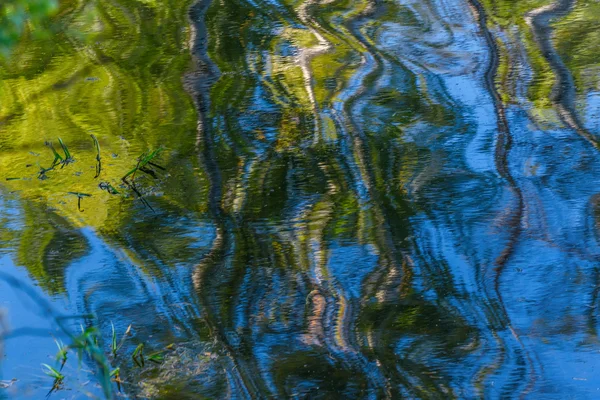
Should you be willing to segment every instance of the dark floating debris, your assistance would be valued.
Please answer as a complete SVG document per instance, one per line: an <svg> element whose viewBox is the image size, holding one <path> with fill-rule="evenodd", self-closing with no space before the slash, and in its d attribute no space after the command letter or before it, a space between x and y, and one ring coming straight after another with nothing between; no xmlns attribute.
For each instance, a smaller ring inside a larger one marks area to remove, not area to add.
<svg viewBox="0 0 600 400"><path fill-rule="evenodd" d="M43 180L49 179L48 178L48 176L46 174L46 172L54 170L54 166L52 166L48 168L44 168L40 166L40 170L38 174L38 179Z"/></svg>
<svg viewBox="0 0 600 400"><path fill-rule="evenodd" d="M81 199L85 197L89 197L93 196L91 194L76 192L67 192L70 194L74 195L78 197L78 209L81 213L82 212L85 210L81 209Z"/></svg>
<svg viewBox="0 0 600 400"><path fill-rule="evenodd" d="M18 381L16 378L14 378L10 380L0 380L0 389L6 389L11 387L14 383Z"/></svg>
<svg viewBox="0 0 600 400"><path fill-rule="evenodd" d="M142 190L137 186L136 178L138 171L154 179L159 179L159 171L167 172L166 168L155 162L157 158L163 150L162 145L153 151L145 151L137 160L136 165L121 178L122 182L120 186L123 190L130 189L142 203L146 207L155 212L154 208L151 206L144 196L148 195L148 191ZM50 167L45 168L38 164L39 168L38 179L43 180L49 179L48 172L55 170L58 165L62 168L75 161L68 147L61 138L58 138L60 149L54 146L52 142L46 140L45 144L52 152L54 158ZM102 173L102 162L101 151L98 139L94 134L90 134L96 150L96 159L95 174L94 178L98 178ZM121 193L112 185L106 181L101 181L98 185L99 189L107 192L112 195L116 195ZM91 194L78 192L69 192L67 193L78 197L78 203L77 207L80 212L85 211L81 207L82 198L91 197ZM11 177L7 177L6 181L19 180L28 180L28 178ZM83 171L75 171L74 176L81 176ZM112 157L117 157L115 153L111 153ZM27 164L28 168L34 164ZM30 152L31 154L40 155L36 153ZM127 193L123 194L127 197Z"/></svg>

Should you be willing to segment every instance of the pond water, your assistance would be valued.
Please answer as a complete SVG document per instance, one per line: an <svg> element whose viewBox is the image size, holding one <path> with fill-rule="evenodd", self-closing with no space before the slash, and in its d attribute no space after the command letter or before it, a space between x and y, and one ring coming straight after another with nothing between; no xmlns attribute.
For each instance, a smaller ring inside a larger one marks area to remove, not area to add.
<svg viewBox="0 0 600 400"><path fill-rule="evenodd" d="M570 0L267 0L64 0L40 28L27 30L0 63L0 398L156 398L167 399L230 398L468 398L591 399L600 397L600 240L600 68L599 3ZM56 382L41 365L48 364L65 376ZM69 347L63 365L55 341Z"/></svg>

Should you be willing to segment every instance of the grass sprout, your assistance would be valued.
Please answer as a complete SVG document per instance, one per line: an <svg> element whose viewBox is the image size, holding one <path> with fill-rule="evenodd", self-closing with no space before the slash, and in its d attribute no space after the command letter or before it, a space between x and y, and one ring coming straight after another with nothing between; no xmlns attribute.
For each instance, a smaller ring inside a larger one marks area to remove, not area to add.
<svg viewBox="0 0 600 400"><path fill-rule="evenodd" d="M111 398L111 387L110 366L103 351L98 344L98 340L99 332L97 328L93 327L85 328L81 327L82 333L74 338L73 337L73 342L69 347L77 351L80 363L85 353L96 364L98 373L98 379L100 384L103 389L106 398Z"/></svg>
<svg viewBox="0 0 600 400"><path fill-rule="evenodd" d="M164 356L163 351L159 351L161 352L154 353L148 356L148 360L158 364L162 363L164 360Z"/></svg>
<svg viewBox="0 0 600 400"><path fill-rule="evenodd" d="M115 383L116 381L119 392L121 391L121 385L122 381L120 377L120 367L118 367L116 368L110 372L110 376Z"/></svg>
<svg viewBox="0 0 600 400"><path fill-rule="evenodd" d="M63 162L64 162L64 160L62 156L57 152L52 143L53 142L45 142L46 146L50 148L54 156L54 161L53 159L52 167Z"/></svg>
<svg viewBox="0 0 600 400"><path fill-rule="evenodd" d="M122 177L122 181L127 181L127 177L131 176L131 180L135 180L135 175L140 168L144 168L148 165L151 164L152 160L158 156L163 149L164 148L160 147L155 150L151 152L147 153L143 153L140 157L136 166Z"/></svg>
<svg viewBox="0 0 600 400"><path fill-rule="evenodd" d="M143 355L144 344L140 343L136 348L132 355L132 359L137 366L139 367L143 367L145 363L144 354Z"/></svg>
<svg viewBox="0 0 600 400"><path fill-rule="evenodd" d="M115 356L116 358L118 348L117 347L117 339L114 325L111 321L112 332L111 349L111 351L114 359Z"/></svg>
<svg viewBox="0 0 600 400"><path fill-rule="evenodd" d="M64 380L65 376L60 372L54 368L47 364L43 364L41 365L45 368L44 373L49 376L54 378L55 379L60 381Z"/></svg>
<svg viewBox="0 0 600 400"><path fill-rule="evenodd" d="M74 160L71 155L68 148L61 138L58 138L59 144L60 144L65 155L65 159L62 161L66 164L67 164L74 161Z"/></svg>
<svg viewBox="0 0 600 400"><path fill-rule="evenodd" d="M50 390L47 395L48 396L54 391L59 389L65 378L65 376L60 372L51 366L47 364L42 364L43 370L45 374L53 378L54 378L53 386Z"/></svg>
<svg viewBox="0 0 600 400"><path fill-rule="evenodd" d="M122 337L118 345L117 346L117 351L122 347L125 341L130 334L132 326L131 324L130 324L125 332Z"/></svg>
<svg viewBox="0 0 600 400"><path fill-rule="evenodd" d="M42 179L46 179L45 172L54 169L54 166L61 165L61 168L75 161L70 152L68 148L61 138L58 138L58 140L64 153L64 157L60 155L52 143L47 141L45 144L52 152L54 157L53 161L50 167L46 168L40 167L41 169L38 178Z"/></svg>
<svg viewBox="0 0 600 400"><path fill-rule="evenodd" d="M61 361L61 365L60 369L62 370L67 360L68 356L68 346L65 345L62 341L58 340L55 339L55 342L58 348L58 352L56 356L56 361L60 360Z"/></svg>

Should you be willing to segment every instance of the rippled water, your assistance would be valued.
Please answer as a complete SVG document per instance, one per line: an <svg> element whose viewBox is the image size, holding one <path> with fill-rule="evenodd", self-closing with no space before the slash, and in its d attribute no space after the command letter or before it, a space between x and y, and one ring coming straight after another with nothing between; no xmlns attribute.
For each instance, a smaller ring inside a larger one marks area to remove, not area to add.
<svg viewBox="0 0 600 400"><path fill-rule="evenodd" d="M238 1L64 0L44 35L26 35L0 69L0 398L42 398L52 387L52 379L42 372L40 363L55 364L56 338L70 344L87 327L98 327L105 365L121 370L121 393L113 381L110 396L137 398L522 398L591 399L600 396L599 294L600 70L598 23L600 3L569 0L375 0ZM65 383L51 398L104 397L102 362L72 353L64 367ZM143 342L147 355L161 350L165 360L137 367L130 355ZM140 164L140 155L160 148L163 152L125 185L120 178ZM46 142L61 152L60 137L76 161L47 170L54 157ZM116 357L111 352L112 324L119 339L131 324L131 329ZM101 165L99 177L96 148L90 134L99 139Z"/></svg>

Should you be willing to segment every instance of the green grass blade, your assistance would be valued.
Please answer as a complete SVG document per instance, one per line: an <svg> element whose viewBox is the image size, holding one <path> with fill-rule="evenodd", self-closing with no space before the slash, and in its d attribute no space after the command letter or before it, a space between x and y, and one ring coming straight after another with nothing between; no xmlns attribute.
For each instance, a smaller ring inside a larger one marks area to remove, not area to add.
<svg viewBox="0 0 600 400"><path fill-rule="evenodd" d="M47 369L43 372L47 375L57 380L57 381L61 381L64 379L64 375L62 374L54 368L47 364L40 364Z"/></svg>
<svg viewBox="0 0 600 400"><path fill-rule="evenodd" d="M50 148L53 153L54 157L54 159L51 168L52 168L56 165L62 162L64 162L64 160L56 150L51 142L46 142L46 146Z"/></svg>
<svg viewBox="0 0 600 400"><path fill-rule="evenodd" d="M67 146L64 143L61 138L58 138L59 144L60 144L62 148L64 153L65 153L65 160L68 160L72 158Z"/></svg>
<svg viewBox="0 0 600 400"><path fill-rule="evenodd" d="M144 366L144 360L143 351L144 345L145 344L141 343L136 348L133 354L132 355L132 359L136 364L139 368Z"/></svg>
<svg viewBox="0 0 600 400"><path fill-rule="evenodd" d="M117 347L117 351L122 347L124 343L131 331L132 325L133 324L130 324L125 332L122 337Z"/></svg>
<svg viewBox="0 0 600 400"><path fill-rule="evenodd" d="M163 149L161 145L160 147L149 153L144 152L138 160L136 167L131 170L123 176L122 180L124 180L131 175L135 178L135 173L141 168L145 167L148 164L162 152Z"/></svg>
<svg viewBox="0 0 600 400"><path fill-rule="evenodd" d="M117 351L117 341L115 329L114 325L111 321L112 333L111 349L113 357L116 357Z"/></svg>

